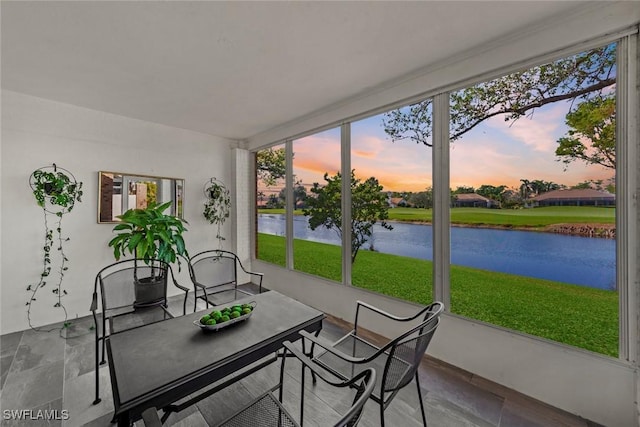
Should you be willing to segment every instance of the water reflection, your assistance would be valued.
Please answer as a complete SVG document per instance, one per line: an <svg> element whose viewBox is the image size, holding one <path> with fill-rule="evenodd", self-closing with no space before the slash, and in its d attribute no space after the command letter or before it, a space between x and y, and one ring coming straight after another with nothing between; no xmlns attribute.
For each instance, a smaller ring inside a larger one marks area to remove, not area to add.
<svg viewBox="0 0 640 427"><path fill-rule="evenodd" d="M615 290L615 240L526 231L456 227L451 228L451 264L461 265L488 270L569 283L603 289ZM433 260L432 241L432 227L428 225L393 222L394 230L387 230L378 226L374 227L372 243L375 250L380 252L406 256L429 260ZM340 240L335 231L320 228L314 231L310 230L305 216L294 216L294 234L295 238L334 244L340 244ZM263 233L284 236L285 224L285 215L259 214L259 230ZM368 243L361 249L369 249Z"/></svg>

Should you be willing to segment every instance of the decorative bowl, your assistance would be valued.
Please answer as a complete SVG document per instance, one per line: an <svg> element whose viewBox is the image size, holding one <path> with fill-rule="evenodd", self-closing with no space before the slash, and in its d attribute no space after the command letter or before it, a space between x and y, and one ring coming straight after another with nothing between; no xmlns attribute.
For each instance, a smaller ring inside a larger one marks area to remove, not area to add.
<svg viewBox="0 0 640 427"><path fill-rule="evenodd" d="M217 331L250 318L257 304L255 301L243 304L231 304L223 308L214 307L212 311L207 315L203 316L199 319L194 320L193 324L202 329L202 330ZM210 325L201 323L201 320L206 316L215 317L214 313L219 312L221 316L228 310L231 312L234 311L233 308L238 306L244 308L248 307L251 311L234 318L220 322L219 320L216 324Z"/></svg>

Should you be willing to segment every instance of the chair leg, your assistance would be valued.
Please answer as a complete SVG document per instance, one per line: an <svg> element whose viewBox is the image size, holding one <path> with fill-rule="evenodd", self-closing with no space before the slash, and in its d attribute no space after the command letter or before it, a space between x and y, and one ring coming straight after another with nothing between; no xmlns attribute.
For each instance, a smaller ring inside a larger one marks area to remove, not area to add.
<svg viewBox="0 0 640 427"><path fill-rule="evenodd" d="M98 404L101 400L99 396L99 341L96 327L96 331L95 354L95 398L93 402L94 405Z"/></svg>
<svg viewBox="0 0 640 427"><path fill-rule="evenodd" d="M418 373L416 370L415 377L420 406L423 423L424 427L427 427L427 424L425 410L419 380Z"/></svg>
<svg viewBox="0 0 640 427"><path fill-rule="evenodd" d="M197 301L198 297L197 294L197 290L195 290L194 293L194 312L198 311L197 310Z"/></svg>
<svg viewBox="0 0 640 427"><path fill-rule="evenodd" d="M315 342L311 342L311 348L309 352L307 354L306 349L306 342L303 337L302 340L302 352L310 358L313 359ZM312 381L313 385L315 385L317 381L316 375L314 371L310 370L311 371ZM319 330L315 332L315 336L317 337L319 335L320 331L321 330ZM304 373L304 368L303 370L303 375Z"/></svg>
<svg viewBox="0 0 640 427"><path fill-rule="evenodd" d="M105 340L106 332L106 319L103 319L103 321L102 328L103 326L102 333L103 337L102 338L102 356L101 360L100 365L104 365L106 362L106 344Z"/></svg>
<svg viewBox="0 0 640 427"><path fill-rule="evenodd" d="M380 410L380 419L381 423L380 426L383 427L385 426L384 411L385 410L384 403L380 402L380 406L379 404Z"/></svg>
<svg viewBox="0 0 640 427"><path fill-rule="evenodd" d="M185 296L183 304L183 316L186 315L186 308L188 293L186 293Z"/></svg>

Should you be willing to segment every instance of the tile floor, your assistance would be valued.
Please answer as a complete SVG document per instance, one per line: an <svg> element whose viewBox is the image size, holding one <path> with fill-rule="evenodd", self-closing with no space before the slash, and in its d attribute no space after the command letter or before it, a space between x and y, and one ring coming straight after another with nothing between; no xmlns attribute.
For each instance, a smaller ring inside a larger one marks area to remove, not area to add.
<svg viewBox="0 0 640 427"><path fill-rule="evenodd" d="M107 364L100 368L101 393L102 403L93 406L94 386L94 335L90 327L93 323L92 317L77 319L66 332L66 339L61 337L58 331L46 333L28 330L0 336L0 425L8 426L109 426L113 410L113 404ZM547 405L434 359L426 357L420 369L420 377L429 425L433 427L464 426L509 427L559 426L592 427L596 424ZM181 412L170 416L165 425L184 427L215 425L278 381L279 364L278 362ZM412 427L421 425L415 385L411 384L402 390L385 412L388 427ZM307 382L309 405L305 406L305 425L327 426L334 409L344 405L342 398ZM5 419L5 410L22 410L57 410L60 419L66 410L67 419L22 421ZM286 377L292 388L285 395L292 403L291 409L295 410L300 386L299 371L289 363ZM339 337L348 326L345 322L328 318L321 334L330 339ZM367 405L360 426L380 426L378 408L371 400ZM170 310L176 314L182 313L181 300L172 300ZM138 421L135 426L143 426L142 421ZM191 300L186 307L194 307Z"/></svg>

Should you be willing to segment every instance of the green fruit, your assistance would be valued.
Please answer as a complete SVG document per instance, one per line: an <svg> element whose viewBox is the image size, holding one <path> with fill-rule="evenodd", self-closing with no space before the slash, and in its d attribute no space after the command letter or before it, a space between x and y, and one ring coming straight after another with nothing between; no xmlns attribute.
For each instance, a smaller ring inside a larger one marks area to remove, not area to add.
<svg viewBox="0 0 640 427"><path fill-rule="evenodd" d="M215 310L210 313L210 316L214 318L219 317L223 314L218 310Z"/></svg>
<svg viewBox="0 0 640 427"><path fill-rule="evenodd" d="M209 315L205 315L200 319L200 323L203 324L207 324L207 321L211 320Z"/></svg>
<svg viewBox="0 0 640 427"><path fill-rule="evenodd" d="M215 325L217 323L215 319L211 318L207 320L206 324L209 325Z"/></svg>
<svg viewBox="0 0 640 427"><path fill-rule="evenodd" d="M240 305L234 305L232 308L233 311L237 311L242 309L242 306Z"/></svg>
<svg viewBox="0 0 640 427"><path fill-rule="evenodd" d="M230 320L230 317L227 315L222 315L220 319L220 321L221 323L226 322Z"/></svg>
<svg viewBox="0 0 640 427"><path fill-rule="evenodd" d="M243 304L242 307L243 309L247 308L251 309L253 307L249 304Z"/></svg>
<svg viewBox="0 0 640 427"><path fill-rule="evenodd" d="M238 311L234 310L234 312L233 310L230 316L230 318L236 318L240 317L241 313Z"/></svg>
<svg viewBox="0 0 640 427"><path fill-rule="evenodd" d="M252 310L249 308L245 308L242 310L242 314L245 315L251 313Z"/></svg>

